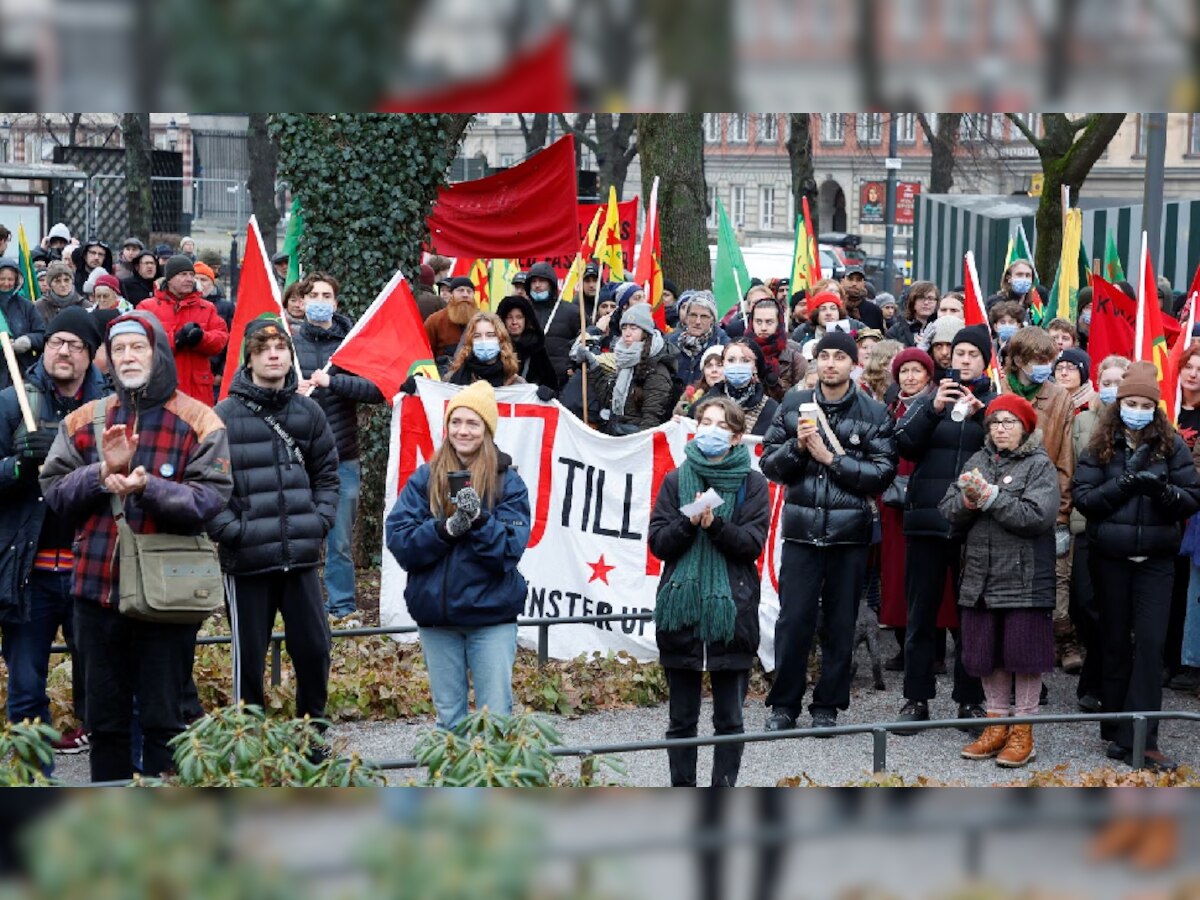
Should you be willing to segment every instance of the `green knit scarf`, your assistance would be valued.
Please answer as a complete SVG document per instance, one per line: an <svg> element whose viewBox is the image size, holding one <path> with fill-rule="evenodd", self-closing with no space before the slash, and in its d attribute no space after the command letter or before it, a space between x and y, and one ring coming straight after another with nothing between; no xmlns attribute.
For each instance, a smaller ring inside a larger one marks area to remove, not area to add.
<svg viewBox="0 0 1200 900"><path fill-rule="evenodd" d="M1043 384L1035 383L1028 385L1023 384L1014 366L1009 372L1007 376L1008 383L1013 392L1024 399L1031 402L1033 398L1041 388Z"/></svg>
<svg viewBox="0 0 1200 900"><path fill-rule="evenodd" d="M726 561L702 528L692 545L679 560L669 582L661 587L655 609L656 628L672 631L695 625L700 639L706 643L727 642L733 638L736 613ZM678 488L680 505L690 503L695 496L711 487L720 495L723 502L717 513L727 519L732 516L737 494L750 470L750 455L744 444L735 445L721 461L713 462L704 457L692 441L685 445L686 460L679 468Z"/></svg>

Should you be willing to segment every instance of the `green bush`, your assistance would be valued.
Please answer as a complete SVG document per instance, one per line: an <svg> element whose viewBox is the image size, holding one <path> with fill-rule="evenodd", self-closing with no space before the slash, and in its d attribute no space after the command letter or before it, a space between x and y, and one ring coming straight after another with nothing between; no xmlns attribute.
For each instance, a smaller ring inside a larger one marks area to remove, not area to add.
<svg viewBox="0 0 1200 900"><path fill-rule="evenodd" d="M27 720L20 723L5 722L0 728L0 787L49 785L55 782L43 774L43 767L52 764L54 757L52 742L60 738L60 733L51 726L36 719L31 722Z"/></svg>

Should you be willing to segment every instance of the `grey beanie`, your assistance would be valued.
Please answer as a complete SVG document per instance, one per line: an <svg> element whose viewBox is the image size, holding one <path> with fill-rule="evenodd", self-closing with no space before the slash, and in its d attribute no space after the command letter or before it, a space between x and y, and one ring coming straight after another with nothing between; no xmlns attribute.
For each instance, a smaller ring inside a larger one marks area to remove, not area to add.
<svg viewBox="0 0 1200 900"><path fill-rule="evenodd" d="M635 325L641 328L649 336L657 331L650 309L649 305L645 303L640 303L625 308L621 316L620 323L622 327L626 325Z"/></svg>

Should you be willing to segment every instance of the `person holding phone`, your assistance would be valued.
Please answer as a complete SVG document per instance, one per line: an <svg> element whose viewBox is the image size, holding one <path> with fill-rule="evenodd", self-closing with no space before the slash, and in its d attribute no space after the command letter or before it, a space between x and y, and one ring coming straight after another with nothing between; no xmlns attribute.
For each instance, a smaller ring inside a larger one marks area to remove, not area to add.
<svg viewBox="0 0 1200 900"><path fill-rule="evenodd" d="M468 676L473 683L476 707L509 716L512 709L512 671L516 648L517 618L523 609L528 585L517 568L530 537L531 515L528 491L511 460L494 442L499 415L493 387L486 380L478 380L457 393L446 406L444 439L430 462L419 467L405 485L384 526L388 549L408 575L405 598L410 615L417 622L439 728L451 730L468 716Z"/></svg>

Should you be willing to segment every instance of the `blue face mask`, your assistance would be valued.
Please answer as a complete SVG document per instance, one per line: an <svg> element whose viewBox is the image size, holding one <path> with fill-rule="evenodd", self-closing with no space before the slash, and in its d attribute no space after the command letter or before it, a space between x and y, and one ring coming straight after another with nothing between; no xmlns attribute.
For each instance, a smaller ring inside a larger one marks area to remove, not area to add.
<svg viewBox="0 0 1200 900"><path fill-rule="evenodd" d="M530 294L531 299L535 301L542 302L549 300L550 296L550 290L532 290Z"/></svg>
<svg viewBox="0 0 1200 900"><path fill-rule="evenodd" d="M1053 369L1052 364L1033 364L1027 374L1033 383L1040 384L1044 383L1051 377Z"/></svg>
<svg viewBox="0 0 1200 900"><path fill-rule="evenodd" d="M1120 418L1125 425L1132 430L1139 431L1148 425L1154 419L1154 410L1148 410L1132 409L1122 406L1120 409Z"/></svg>
<svg viewBox="0 0 1200 900"><path fill-rule="evenodd" d="M1106 405L1110 405L1117 400L1117 386L1102 386L1098 393L1101 401Z"/></svg>
<svg viewBox="0 0 1200 900"><path fill-rule="evenodd" d="M485 363L494 361L498 356L500 352L500 343L498 339L492 338L478 338L473 343L473 354L480 361Z"/></svg>
<svg viewBox="0 0 1200 900"><path fill-rule="evenodd" d="M330 322L332 319L334 311L334 303L330 301L315 301L311 300L306 302L305 307L305 316L311 322L319 324Z"/></svg>
<svg viewBox="0 0 1200 900"><path fill-rule="evenodd" d="M998 338L1003 342L1009 341L1015 334L1018 330L1020 326L1013 324L1002 324L997 326L996 330Z"/></svg>
<svg viewBox="0 0 1200 900"><path fill-rule="evenodd" d="M1012 291L1018 295L1024 296L1032 289L1033 285L1032 279L1021 278L1011 280Z"/></svg>
<svg viewBox="0 0 1200 900"><path fill-rule="evenodd" d="M694 440L701 453L708 459L719 457L728 452L731 445L732 433L715 425L707 425L698 427Z"/></svg>
<svg viewBox="0 0 1200 900"><path fill-rule="evenodd" d="M729 363L724 366L724 376L729 385L735 388L741 388L749 384L753 374L753 366L749 363Z"/></svg>

